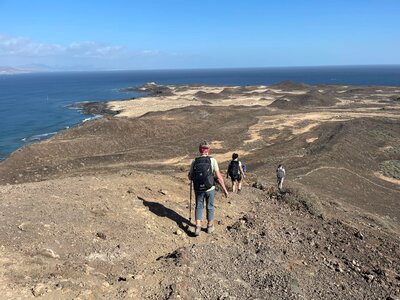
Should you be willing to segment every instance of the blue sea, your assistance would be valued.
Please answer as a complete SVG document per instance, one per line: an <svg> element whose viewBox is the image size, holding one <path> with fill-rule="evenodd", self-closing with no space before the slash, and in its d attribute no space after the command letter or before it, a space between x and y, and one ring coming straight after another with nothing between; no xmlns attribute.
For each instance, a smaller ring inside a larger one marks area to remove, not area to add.
<svg viewBox="0 0 400 300"><path fill-rule="evenodd" d="M319 67L258 68L246 69L212 69L190 70L126 71L50 73L37 73L0 76L0 159L4 159L8 154L27 143L38 141L49 137L60 131L75 125L93 116L82 115L79 111L67 108L70 104L87 101L103 101L136 97L141 95L134 93L120 92L123 88L141 85L150 82L155 82L159 84L191 84L195 83L217 85L267 85L286 80L311 84L381 85L392 86L400 86L400 65L394 66L353 66Z"/></svg>

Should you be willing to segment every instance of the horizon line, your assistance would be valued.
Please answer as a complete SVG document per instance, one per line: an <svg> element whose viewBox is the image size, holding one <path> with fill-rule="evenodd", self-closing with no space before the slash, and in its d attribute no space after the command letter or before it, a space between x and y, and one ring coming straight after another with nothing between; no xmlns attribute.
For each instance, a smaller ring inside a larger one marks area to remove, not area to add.
<svg viewBox="0 0 400 300"><path fill-rule="evenodd" d="M311 68L318 68L341 67L400 67L400 63L393 64L354 64L322 65L309 65L287 66L273 66L251 67L208 67L186 68L168 68L134 69L111 68L109 69L91 69L61 70L63 69L55 70L33 70L25 69L20 67L0 66L0 68L9 68L13 69L18 72L12 73L2 73L0 70L0 75L16 75L21 74L44 73L54 73L93 72L105 72L128 71L184 71L217 70L238 70L261 69L270 69Z"/></svg>

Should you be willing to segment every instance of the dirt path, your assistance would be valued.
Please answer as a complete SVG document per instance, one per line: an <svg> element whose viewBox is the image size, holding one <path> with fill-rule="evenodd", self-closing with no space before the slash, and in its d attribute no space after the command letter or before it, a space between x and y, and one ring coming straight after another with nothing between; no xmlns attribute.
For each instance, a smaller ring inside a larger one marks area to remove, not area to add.
<svg viewBox="0 0 400 300"><path fill-rule="evenodd" d="M302 175L298 175L294 180L294 181L299 180L313 173L323 169L328 169L343 170L352 174L366 181L371 184L381 188L383 189L390 190L390 191L400 193L400 189L389 188L385 186L383 186L375 182L374 182L367 178L353 171L343 167L342 167L320 166L322 167L320 167L316 168ZM399 185L399 183L393 180L392 180L388 182L390 182Z"/></svg>
<svg viewBox="0 0 400 300"><path fill-rule="evenodd" d="M138 289L138 293L142 293L143 288L149 289L152 283L146 281L152 279L156 285L160 278L153 278L149 270L158 268L157 258L166 256L178 248L217 242L221 245L229 245L231 241L224 232L229 225L247 210L247 203L234 194L228 200L218 194L216 198L216 232L211 236L204 232L197 239L192 235L193 228L186 229L189 211L189 187L184 179L186 172L173 177L163 175L127 171L117 175L80 177L49 181L35 184L26 184L0 187L1 192L5 199L19 199L16 203L1 201L1 211L8 216L7 220L2 219L0 237L4 250L1 263L4 267L0 277L4 291L3 295L21 295L46 294L51 300L62 289L62 299L68 299L77 293L76 288L85 294L85 288L79 288L83 283L86 288L93 291L92 297L104 297L104 293L112 295L116 290L105 292L114 284L129 278ZM96 286L102 287L98 293L92 289ZM47 278L49 273L54 272L55 277ZM194 219L194 201L191 215ZM70 287L63 286L68 280ZM85 269L84 273L80 273L79 268Z"/></svg>

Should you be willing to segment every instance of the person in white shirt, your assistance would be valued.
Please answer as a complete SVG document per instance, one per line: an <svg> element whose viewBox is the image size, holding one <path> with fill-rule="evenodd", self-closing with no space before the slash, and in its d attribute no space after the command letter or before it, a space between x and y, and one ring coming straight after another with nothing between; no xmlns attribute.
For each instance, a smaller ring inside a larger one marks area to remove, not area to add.
<svg viewBox="0 0 400 300"><path fill-rule="evenodd" d="M215 158L209 156L210 145L207 141L203 141L199 146L200 156L194 159L192 162L188 176L193 183L195 194L196 203L195 212L195 218L196 226L195 235L199 236L202 228L202 213L204 206L204 202L206 203L207 225L207 232L211 233L215 230L213 219L214 221L214 207L215 187L214 178L219 183L226 197L228 197L228 192L225 186L223 179L219 170L218 164Z"/></svg>
<svg viewBox="0 0 400 300"><path fill-rule="evenodd" d="M276 169L277 182L279 191L283 190L282 189L283 181L284 183L285 173L286 173L284 168L283 165L279 164L277 170Z"/></svg>

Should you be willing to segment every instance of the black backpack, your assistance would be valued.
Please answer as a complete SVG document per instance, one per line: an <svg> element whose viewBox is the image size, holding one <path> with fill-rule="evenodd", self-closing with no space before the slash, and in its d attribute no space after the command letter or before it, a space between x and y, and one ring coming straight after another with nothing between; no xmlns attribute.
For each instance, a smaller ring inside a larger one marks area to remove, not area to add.
<svg viewBox="0 0 400 300"><path fill-rule="evenodd" d="M214 177L212 171L211 158L209 157L199 157L195 159L195 161L193 167L192 179L194 184L194 190L199 191L205 191L209 189L213 186L214 186Z"/></svg>
<svg viewBox="0 0 400 300"><path fill-rule="evenodd" d="M240 176L239 166L239 162L237 161L231 161L228 168L228 172L229 176L233 179L238 179Z"/></svg>

